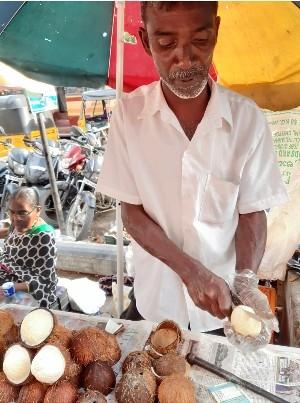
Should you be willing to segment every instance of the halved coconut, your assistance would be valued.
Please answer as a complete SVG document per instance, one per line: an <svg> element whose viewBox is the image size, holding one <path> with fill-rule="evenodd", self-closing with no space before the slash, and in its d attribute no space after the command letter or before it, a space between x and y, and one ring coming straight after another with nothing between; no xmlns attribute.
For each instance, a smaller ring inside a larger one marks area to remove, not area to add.
<svg viewBox="0 0 300 403"><path fill-rule="evenodd" d="M65 380L60 382L59 382L49 387L47 391L44 399L44 403L75 403L77 399L77 390L75 386L71 383Z"/></svg>
<svg viewBox="0 0 300 403"><path fill-rule="evenodd" d="M175 322L170 320L167 320L160 323L152 334L150 340L150 353L156 358L167 353L172 351L176 351L179 344L182 338L182 334L179 326Z"/></svg>
<svg viewBox="0 0 300 403"><path fill-rule="evenodd" d="M19 393L18 402L19 403L43 403L47 388L45 385L37 381L33 381L23 386L22 387Z"/></svg>
<svg viewBox="0 0 300 403"><path fill-rule="evenodd" d="M20 388L21 387L15 386L13 385L8 382L6 377L4 373L0 371L0 403L5 403L17 401Z"/></svg>
<svg viewBox="0 0 300 403"><path fill-rule="evenodd" d="M184 376L188 376L189 371L190 367L186 361L184 357L174 352L170 352L156 360L153 360L153 366L154 372L158 379L161 380L170 375L175 374L180 374Z"/></svg>
<svg viewBox="0 0 300 403"><path fill-rule="evenodd" d="M149 369L141 369L139 370L135 370L129 371L122 375L122 377L116 387L115 392L116 398L118 403L152 403L155 401L156 391L156 381L154 376Z"/></svg>
<svg viewBox="0 0 300 403"><path fill-rule="evenodd" d="M0 337L0 362L2 366L3 361L3 357L8 347L13 344L18 342L19 340L19 331L18 326L13 323L12 324L10 328L6 326L6 333L1 336Z"/></svg>
<svg viewBox="0 0 300 403"><path fill-rule="evenodd" d="M81 394L76 402L77 403L107 403L107 401L104 395L98 391L92 390L87 390L82 395Z"/></svg>
<svg viewBox="0 0 300 403"><path fill-rule="evenodd" d="M76 332L71 341L70 348L72 356L77 363L85 366L92 362L99 360L108 364L109 365L113 365L121 358L121 350L115 336L107 332L96 327L87 327Z"/></svg>
<svg viewBox="0 0 300 403"><path fill-rule="evenodd" d="M82 386L87 389L96 390L107 396L114 389L116 382L116 377L114 372L110 366L100 361L96 361L91 363L87 366L83 370L81 378L82 378Z"/></svg>
<svg viewBox="0 0 300 403"><path fill-rule="evenodd" d="M39 382L47 384L52 384L56 382L64 376L68 369L70 365L71 360L69 352L63 347L58 345L52 344L46 344L39 350L33 359L31 365L31 373Z"/></svg>
<svg viewBox="0 0 300 403"><path fill-rule="evenodd" d="M126 357L122 365L122 372L124 373L131 370L136 369L145 369L143 368L151 369L152 361L149 355L146 351L133 351Z"/></svg>
<svg viewBox="0 0 300 403"><path fill-rule="evenodd" d="M196 399L195 388L193 382L189 379L183 376L184 375L175 374L165 378L161 383L158 389L158 398L160 403L196 403Z"/></svg>
<svg viewBox="0 0 300 403"><path fill-rule="evenodd" d="M21 324L20 330L20 334L21 340L26 347L31 348L37 348L45 342L51 334L54 328L55 322L55 318L52 312L45 308L37 308L28 313L24 318Z"/></svg>
<svg viewBox="0 0 300 403"><path fill-rule="evenodd" d="M20 385L26 382L30 376L31 360L31 356L29 352L26 348L19 344L14 344L8 348L4 356L3 365L3 370L9 382L15 385Z"/></svg>

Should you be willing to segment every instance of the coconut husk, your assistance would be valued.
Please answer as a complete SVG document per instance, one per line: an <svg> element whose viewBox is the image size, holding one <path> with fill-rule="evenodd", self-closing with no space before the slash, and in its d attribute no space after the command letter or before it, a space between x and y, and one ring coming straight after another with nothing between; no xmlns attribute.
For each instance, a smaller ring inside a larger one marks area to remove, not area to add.
<svg viewBox="0 0 300 403"><path fill-rule="evenodd" d="M80 382L82 367L78 364L73 361L72 360L70 364L66 369L65 374L63 378L63 379L67 380L74 384L76 386L78 386Z"/></svg>
<svg viewBox="0 0 300 403"><path fill-rule="evenodd" d="M54 384L48 388L44 399L44 403L75 403L77 399L77 389L74 384L65 380Z"/></svg>
<svg viewBox="0 0 300 403"><path fill-rule="evenodd" d="M160 403L196 403L196 397L195 388L193 383L190 379L178 374L174 374L167 377L163 380L159 386L158 391L158 398Z"/></svg>
<svg viewBox="0 0 300 403"><path fill-rule="evenodd" d="M26 315L23 319L20 326L20 339L23 345L27 348L34 349L38 349L48 342L48 339L57 325L57 320L55 316L52 311L46 308L35 308ZM25 330L25 325L26 327L26 332L28 333L27 337L32 337L32 335L36 332L36 328L39 331L41 327L39 321L34 322L32 318L33 323L32 324L32 328L31 330L27 324L28 324L28 320L32 314L37 311L45 311L51 314L53 321L52 328L49 332L49 334L45 335L43 339L36 343L29 343L24 334Z"/></svg>
<svg viewBox="0 0 300 403"><path fill-rule="evenodd" d="M153 366L154 372L160 382L162 380L167 376L174 374L180 374L184 376L188 376L189 371L190 367L186 361L184 357L174 352L170 352L156 360L153 360Z"/></svg>
<svg viewBox="0 0 300 403"><path fill-rule="evenodd" d="M80 396L76 402L77 403L107 403L107 401L104 395L98 391L92 390L87 390Z"/></svg>
<svg viewBox="0 0 300 403"><path fill-rule="evenodd" d="M0 337L0 356L4 356L3 355L9 346L18 342L19 340L19 329L17 325L13 323L11 327L6 327L6 332L1 332L3 333Z"/></svg>
<svg viewBox="0 0 300 403"><path fill-rule="evenodd" d="M150 340L150 352L153 357L156 358L169 352L177 350L178 346L182 339L182 334L179 326L175 322L170 320L167 320L160 323L152 334Z"/></svg>
<svg viewBox="0 0 300 403"><path fill-rule="evenodd" d="M104 330L94 327L87 327L76 332L71 341L70 348L71 354L73 358L78 364L86 366L90 363L98 360L106 363L109 365L113 365L118 362L121 356L121 350L117 341L116 336L110 334Z"/></svg>
<svg viewBox="0 0 300 403"><path fill-rule="evenodd" d="M0 310L0 336L4 336L11 328L14 324L14 319L11 313L5 310Z"/></svg>
<svg viewBox="0 0 300 403"><path fill-rule="evenodd" d="M44 402L44 398L47 390L47 386L35 380L34 381L23 386L22 387L19 393L18 402L19 403L42 403Z"/></svg>
<svg viewBox="0 0 300 403"><path fill-rule="evenodd" d="M106 396L114 389L116 382L116 377L114 372L108 364L98 361L95 362L91 363L86 367L84 369L81 376L82 380L82 386L87 389L97 390Z"/></svg>
<svg viewBox="0 0 300 403"><path fill-rule="evenodd" d="M57 379L53 382L49 382L49 384L51 384L60 380L62 381L65 377L71 374L71 370L70 368L72 361L70 353L66 348L57 343L47 343L40 348L34 357L32 361L31 370L33 374L33 375L36 379L37 380L42 383L47 384L46 380L41 378L41 372L34 374L33 367L34 361L39 353L45 348L48 346L53 346L59 349L64 358L65 362L65 367L64 372L59 379ZM44 364L47 366L47 363Z"/></svg>
<svg viewBox="0 0 300 403"><path fill-rule="evenodd" d="M157 388L155 377L149 369L142 369L136 370L129 371L122 375L122 377L116 387L115 392L116 399L118 403L152 403L155 401L156 391L156 386Z"/></svg>
<svg viewBox="0 0 300 403"><path fill-rule="evenodd" d="M48 338L46 343L57 343L67 348L69 348L72 337L73 337L72 330L67 328L64 326L59 324L55 324L55 325L52 332Z"/></svg>
<svg viewBox="0 0 300 403"><path fill-rule="evenodd" d="M138 369L145 369L143 368L151 369L152 362L151 358L147 352L145 351L134 351L129 354L125 359L122 365L122 372L124 373L131 370Z"/></svg>
<svg viewBox="0 0 300 403"><path fill-rule="evenodd" d="M20 387L12 385L8 382L4 373L0 371L0 403L5 403L17 401L17 400L19 393Z"/></svg>

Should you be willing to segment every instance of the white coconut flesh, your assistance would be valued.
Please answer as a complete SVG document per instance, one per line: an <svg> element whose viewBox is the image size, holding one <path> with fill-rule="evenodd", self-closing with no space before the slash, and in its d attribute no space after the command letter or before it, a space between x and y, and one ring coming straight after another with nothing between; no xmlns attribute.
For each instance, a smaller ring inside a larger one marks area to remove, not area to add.
<svg viewBox="0 0 300 403"><path fill-rule="evenodd" d="M20 333L22 341L28 346L32 347L37 346L46 340L51 333L53 329L54 325L54 319L52 313L44 309L36 309L26 315L21 324Z"/></svg>
<svg viewBox="0 0 300 403"><path fill-rule="evenodd" d="M259 335L261 331L262 327L262 323L259 317L253 317L254 311L250 306L241 305L234 308L231 317L231 324L234 330L238 333L244 336L248 336L255 337Z"/></svg>
<svg viewBox="0 0 300 403"><path fill-rule="evenodd" d="M29 352L21 345L15 344L8 348L5 354L3 364L3 371L10 382L17 385L23 383L28 377L30 375L31 361Z"/></svg>
<svg viewBox="0 0 300 403"><path fill-rule="evenodd" d="M65 371L66 363L65 359L62 353L59 348L53 345L44 345L38 352L33 359L31 365L31 373L36 379L42 383L50 384L54 383L62 377Z"/></svg>

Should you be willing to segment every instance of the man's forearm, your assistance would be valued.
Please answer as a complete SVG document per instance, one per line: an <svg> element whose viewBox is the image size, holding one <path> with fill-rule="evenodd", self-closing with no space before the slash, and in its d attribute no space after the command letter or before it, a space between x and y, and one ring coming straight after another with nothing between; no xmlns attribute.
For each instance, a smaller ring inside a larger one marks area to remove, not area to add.
<svg viewBox="0 0 300 403"><path fill-rule="evenodd" d="M241 271L247 269L254 271L256 273L262 259L265 249L267 234L267 223L265 211L256 212L247 214L241 214L239 217L239 221L235 236L236 254L236 271Z"/></svg>

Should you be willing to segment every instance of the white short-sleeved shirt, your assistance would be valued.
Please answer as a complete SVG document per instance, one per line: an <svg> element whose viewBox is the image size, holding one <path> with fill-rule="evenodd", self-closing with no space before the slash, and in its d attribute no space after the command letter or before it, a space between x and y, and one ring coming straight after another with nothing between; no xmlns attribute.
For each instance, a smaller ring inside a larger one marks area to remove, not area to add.
<svg viewBox="0 0 300 403"><path fill-rule="evenodd" d="M287 194L278 167L273 147L271 134L263 114L252 101L211 82L211 97L204 115L191 141L187 138L176 117L166 102L159 82L155 82L124 96L113 112L107 148L97 190L112 197L131 204L142 204L145 210L162 228L169 238L181 249L228 282L235 270L236 257L234 240L239 215L266 209L287 201ZM194 305L178 275L167 266L133 242L133 253L135 272L135 293L138 311L147 320L158 321L168 318L176 321L185 329L190 322L192 330L207 331L222 327L222 321L201 310Z"/></svg>

